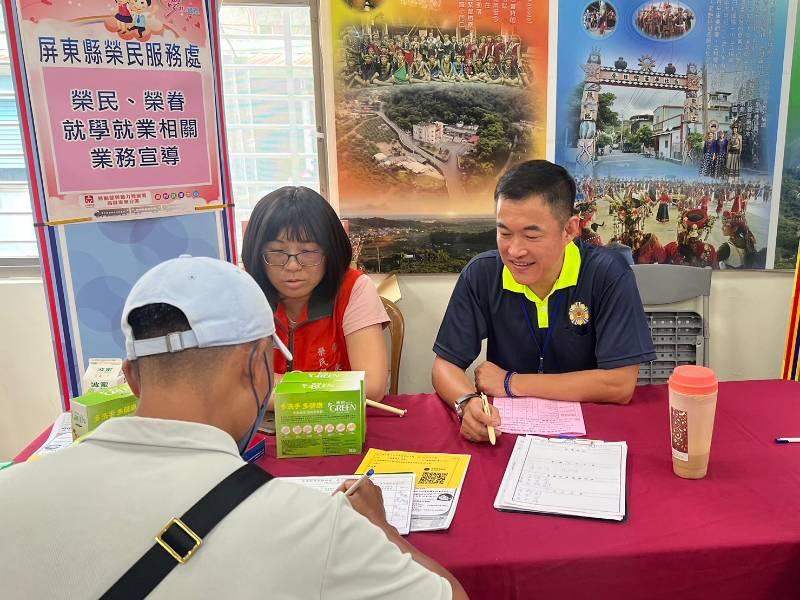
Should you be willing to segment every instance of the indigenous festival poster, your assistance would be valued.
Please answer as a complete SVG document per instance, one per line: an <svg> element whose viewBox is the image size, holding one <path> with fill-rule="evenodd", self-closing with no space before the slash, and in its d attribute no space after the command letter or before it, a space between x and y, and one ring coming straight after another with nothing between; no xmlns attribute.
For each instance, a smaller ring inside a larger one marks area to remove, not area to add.
<svg viewBox="0 0 800 600"><path fill-rule="evenodd" d="M744 1L734 0L639 2L570 0L559 2L557 90L556 161L574 173L579 187L576 208L582 219L582 239L598 245L616 243L631 247L636 263L665 263L724 268L765 268L769 237L773 185L789 0Z"/></svg>
<svg viewBox="0 0 800 600"><path fill-rule="evenodd" d="M796 36L793 54L784 151L779 215L775 248L774 268L782 269L795 269L800 238L800 45L797 38L800 28L796 28ZM800 22L800 11L798 11L798 22Z"/></svg>
<svg viewBox="0 0 800 600"><path fill-rule="evenodd" d="M533 158L544 158L547 120L548 0L331 0L334 49L336 130L340 216L347 219L359 265L370 272L458 272L474 254L496 247L493 211L493 192L498 176L511 164Z"/></svg>
<svg viewBox="0 0 800 600"><path fill-rule="evenodd" d="M205 0L83 0L79 2L48 2L33 0L12 0L20 33L29 106L35 132L35 145L50 224L144 218L195 212L195 208L222 204L218 122L216 117L215 78Z"/></svg>

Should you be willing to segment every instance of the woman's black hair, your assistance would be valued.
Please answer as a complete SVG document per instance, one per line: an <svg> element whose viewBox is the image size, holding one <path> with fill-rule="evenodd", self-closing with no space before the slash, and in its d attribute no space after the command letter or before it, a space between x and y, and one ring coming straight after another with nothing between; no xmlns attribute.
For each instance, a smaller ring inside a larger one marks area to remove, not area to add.
<svg viewBox="0 0 800 600"><path fill-rule="evenodd" d="M267 243L276 240L282 232L289 240L301 242L313 242L320 246L325 257L325 273L320 283L314 291L312 297L330 300L337 294L352 259L352 245L337 214L326 200L315 191L305 187L285 186L266 195L254 207L245 232L242 249L242 258L245 269L256 280L275 310L280 299L277 291L268 279L262 254Z"/></svg>

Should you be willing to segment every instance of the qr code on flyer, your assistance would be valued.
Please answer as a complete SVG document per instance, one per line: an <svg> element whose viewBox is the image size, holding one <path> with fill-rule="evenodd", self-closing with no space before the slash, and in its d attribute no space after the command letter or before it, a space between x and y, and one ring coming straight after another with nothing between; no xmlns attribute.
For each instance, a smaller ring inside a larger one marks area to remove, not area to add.
<svg viewBox="0 0 800 600"><path fill-rule="evenodd" d="M446 484L447 476L447 472L436 472L425 469L423 472L418 482L419 485L430 485L443 486Z"/></svg>

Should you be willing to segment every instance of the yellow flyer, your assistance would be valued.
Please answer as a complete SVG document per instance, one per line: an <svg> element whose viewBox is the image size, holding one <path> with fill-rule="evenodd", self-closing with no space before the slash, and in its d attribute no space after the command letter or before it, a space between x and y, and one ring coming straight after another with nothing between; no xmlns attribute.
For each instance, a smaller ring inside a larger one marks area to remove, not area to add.
<svg viewBox="0 0 800 600"><path fill-rule="evenodd" d="M416 485L412 510L411 531L429 531L449 528L455 513L470 459L470 455L430 453L419 453L370 449L356 471L357 474L362 474L371 468L377 473L413 472L416 476Z"/></svg>

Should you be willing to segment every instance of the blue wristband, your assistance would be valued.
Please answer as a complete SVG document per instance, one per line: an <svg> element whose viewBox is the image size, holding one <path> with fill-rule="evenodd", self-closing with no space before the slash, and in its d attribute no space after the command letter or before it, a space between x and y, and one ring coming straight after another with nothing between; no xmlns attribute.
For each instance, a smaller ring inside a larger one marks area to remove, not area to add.
<svg viewBox="0 0 800 600"><path fill-rule="evenodd" d="M504 383L504 388L507 396L512 398L517 397L513 393L510 388L510 383L512 376L517 373L512 371L507 371L505 376Z"/></svg>

